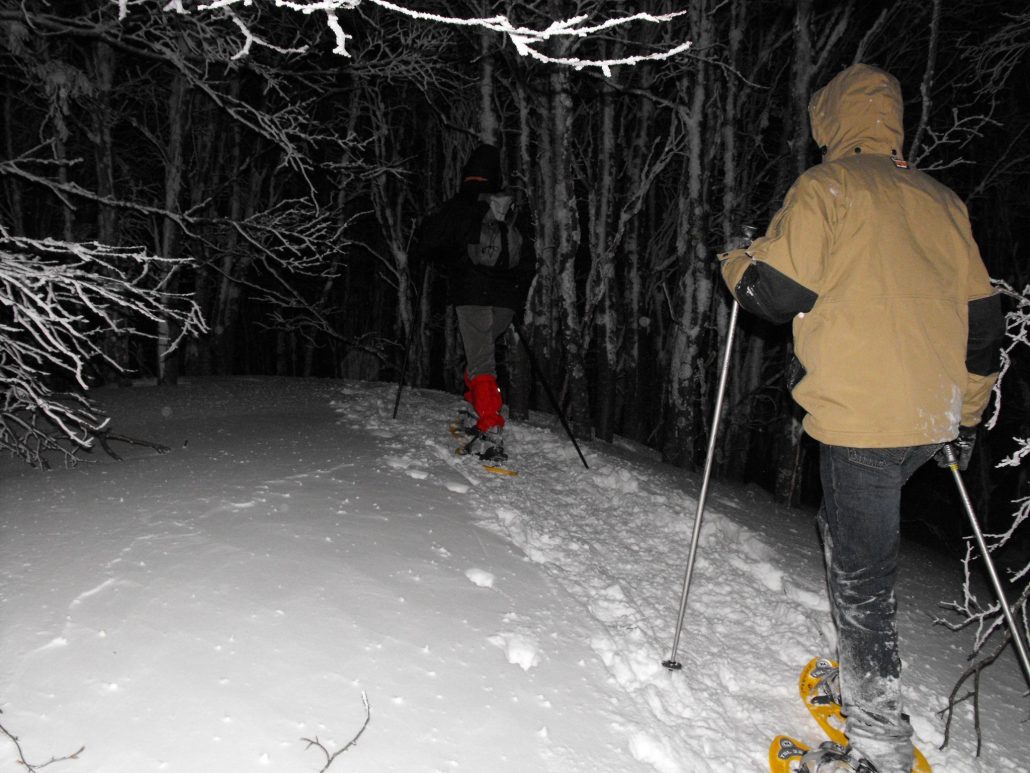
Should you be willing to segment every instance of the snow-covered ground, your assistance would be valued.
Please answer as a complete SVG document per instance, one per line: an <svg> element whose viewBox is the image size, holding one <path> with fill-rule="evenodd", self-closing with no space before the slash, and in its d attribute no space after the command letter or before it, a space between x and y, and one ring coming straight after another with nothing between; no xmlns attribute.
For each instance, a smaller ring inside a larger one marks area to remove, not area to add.
<svg viewBox="0 0 1030 773"><path fill-rule="evenodd" d="M19 739L26 761L37 765L85 747L75 760L56 762L49 770L82 773L318 771L368 723L358 742L335 759L331 771L431 771L605 773L767 770L768 742L780 731L818 742L819 731L797 697L797 672L811 656L827 653L830 622L811 514L777 508L760 491L715 485L709 501L679 654L682 672L666 671L696 504L698 479L626 444L583 443L591 469L585 470L565 435L544 420L509 424L508 443L520 476L500 477L455 454L447 426L461 399L434 391L406 391L397 420L392 419L394 385L290 379L204 379L169 388L101 389L95 395L115 416L114 430L170 445L169 454L121 445L122 463L95 453L96 462L43 474L4 459L0 472L0 724ZM958 595L959 567L919 547L907 546L901 588L905 692L920 746L938 772L1030 770L1026 688L1013 656L987 671L982 687L983 755L976 760L972 707L964 703L946 751L939 711L962 667L969 637L931 624L939 601ZM0 736L0 770L17 770L15 743Z"/></svg>

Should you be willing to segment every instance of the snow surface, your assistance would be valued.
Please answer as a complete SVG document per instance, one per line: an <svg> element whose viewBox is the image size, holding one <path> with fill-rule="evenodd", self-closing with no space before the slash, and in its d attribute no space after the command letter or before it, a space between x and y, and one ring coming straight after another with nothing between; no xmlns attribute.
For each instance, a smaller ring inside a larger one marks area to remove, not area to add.
<svg viewBox="0 0 1030 773"><path fill-rule="evenodd" d="M327 755L302 739L318 740L330 754L345 747L371 716L357 743L334 759L331 771L619 772L763 771L771 738L780 731L818 742L821 734L796 695L799 669L811 656L829 653L831 626L811 513L778 509L758 490L715 485L706 512L679 655L684 670L671 673L659 664L670 654L699 481L627 442L582 444L591 468L585 470L566 436L541 416L508 426L509 447L520 475L503 478L454 453L447 426L461 398L432 391L405 391L398 419L391 419L395 386L341 381L242 378L194 380L181 386L98 390L94 395L115 417L114 430L168 444L169 454L118 444L122 463L95 453L95 462L43 474L4 460L0 493L0 723L19 740L30 764L85 750L48 770L76 773L319 771ZM940 600L959 596L958 564L907 545L900 587L905 693L920 747L938 772L1030 770L1026 689L1013 656L987 671L982 688L983 756L976 760L972 707L963 703L947 750L939 711L962 668L970 637L931 624ZM18 770L15 744L0 736L0 770Z"/></svg>

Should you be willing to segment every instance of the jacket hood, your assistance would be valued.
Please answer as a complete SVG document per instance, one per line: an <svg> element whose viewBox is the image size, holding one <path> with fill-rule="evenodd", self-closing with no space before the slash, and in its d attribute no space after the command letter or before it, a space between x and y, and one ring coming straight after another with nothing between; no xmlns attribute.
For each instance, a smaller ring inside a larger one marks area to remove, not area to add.
<svg viewBox="0 0 1030 773"><path fill-rule="evenodd" d="M883 70L864 64L856 64L839 73L828 84L813 95L809 105L812 135L824 155L823 161L833 161L849 155L864 153L901 156L903 136L903 105L900 85L896 78Z"/></svg>
<svg viewBox="0 0 1030 773"><path fill-rule="evenodd" d="M487 144L480 144L472 152L462 169L461 191L495 192L500 190L502 181L500 152L497 147Z"/></svg>

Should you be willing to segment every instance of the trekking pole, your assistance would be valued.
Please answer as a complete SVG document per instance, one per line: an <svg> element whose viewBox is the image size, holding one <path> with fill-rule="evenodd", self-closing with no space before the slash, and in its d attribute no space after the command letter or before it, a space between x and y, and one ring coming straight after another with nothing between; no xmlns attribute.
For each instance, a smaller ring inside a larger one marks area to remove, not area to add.
<svg viewBox="0 0 1030 773"><path fill-rule="evenodd" d="M404 358L402 362L393 412L392 418L396 420L401 399L412 343L421 321L422 306L421 299L421 293L416 290L415 295L416 306L405 347ZM424 285L426 275L428 268L423 272L422 283Z"/></svg>
<svg viewBox="0 0 1030 773"><path fill-rule="evenodd" d="M585 468L589 470L589 466L580 448L564 414L547 381L544 377L536 361L535 357L526 340L520 323L516 321L514 326L517 335L525 350L534 374L544 388L551 404L557 414L562 425L573 444Z"/></svg>
<svg viewBox="0 0 1030 773"><path fill-rule="evenodd" d="M1026 678L1030 681L1030 661L1026 646L1022 640L1017 623L1005 596L1004 591L981 530L977 521L973 507L959 471L957 455L952 444L948 442L942 449L948 466L951 471L974 533L975 538L985 562L990 579L1007 623Z"/></svg>
<svg viewBox="0 0 1030 773"><path fill-rule="evenodd" d="M689 591L698 547L703 514L706 501L714 458L714 454L731 359L739 309L739 305L735 299L732 305L720 376L718 384L713 417L701 487L699 494L687 565L684 575L679 609L670 657L661 663L668 670L680 670L683 666L677 659L680 637L685 616ZM744 226L746 246L750 244L755 231L753 226Z"/></svg>

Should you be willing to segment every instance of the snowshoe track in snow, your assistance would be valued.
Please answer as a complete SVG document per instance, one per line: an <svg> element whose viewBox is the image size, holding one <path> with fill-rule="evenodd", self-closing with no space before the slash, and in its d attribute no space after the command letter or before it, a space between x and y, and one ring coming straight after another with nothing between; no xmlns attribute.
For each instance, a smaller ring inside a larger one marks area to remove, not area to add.
<svg viewBox="0 0 1030 773"><path fill-rule="evenodd" d="M502 535L540 565L579 603L596 625L589 644L638 711L670 729L662 738L643 728L624 728L633 756L660 771L710 770L711 755L730 738L750 735L764 740L791 700L797 666L821 640L811 614L829 614L819 585L804 587L784 575L785 562L757 534L731 521L718 497L709 499L680 651L683 673L671 674L660 665L671 642L696 502L690 492L673 501L668 495L670 479L680 478L685 488L694 480L680 470L635 462L630 454L615 453L603 444L581 443L592 469L585 469L562 429L510 421L505 428L506 447L520 478L499 480L425 435L426 426L440 426L442 438L461 398L416 390L407 392L397 420L390 418L392 390L384 388L338 403L341 416L384 438L384 461L404 473L427 471L424 483L453 489L457 475L482 528ZM508 661L528 670L548 654L546 644L514 632L495 636L490 642L505 651ZM744 642L786 631L795 631L794 641L786 637L777 663L750 663ZM755 771L765 765L766 748L758 741L752 755ZM782 594L782 601L773 605L753 602L767 597L769 589ZM749 716L739 717L735 709L743 700L754 705ZM409 449L399 457L391 448ZM713 702L726 710L713 711Z"/></svg>

